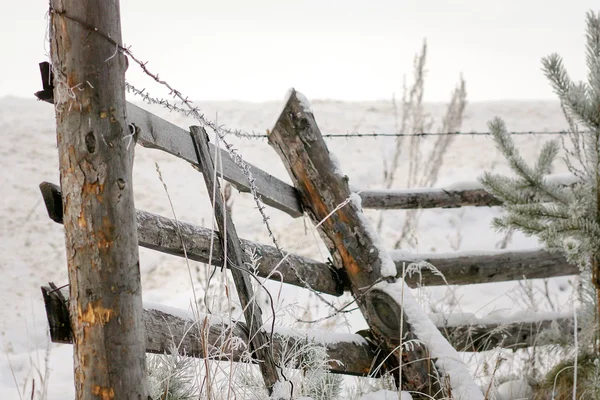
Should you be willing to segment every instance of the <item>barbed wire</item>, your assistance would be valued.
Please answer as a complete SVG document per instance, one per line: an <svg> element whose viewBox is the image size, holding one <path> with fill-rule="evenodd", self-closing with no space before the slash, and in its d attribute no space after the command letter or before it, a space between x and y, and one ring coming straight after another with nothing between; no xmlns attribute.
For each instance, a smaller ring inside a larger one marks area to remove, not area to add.
<svg viewBox="0 0 600 400"><path fill-rule="evenodd" d="M352 131L353 132L324 134L323 133L322 138L366 138L389 137L415 137L438 136L454 135L455 136L490 136L491 132L464 131L446 132L425 132L403 133L377 132L371 132L367 133ZM145 89L140 89L127 82L125 82L126 91L142 98L142 100L148 104L155 105L159 105L170 111L179 113L187 117L194 116L193 111L189 109L183 108L165 99L151 96ZM224 134L232 135L239 138L250 139L267 139L268 135L253 131L249 132L239 129L230 129L216 123L207 119L202 115L204 123L213 130L218 130ZM565 130L545 131L540 131L529 130L525 131L513 131L508 133L515 136L538 135L567 135L569 132Z"/></svg>
<svg viewBox="0 0 600 400"><path fill-rule="evenodd" d="M115 46L115 53L105 61L110 61L118 53L126 55L140 67L144 73L160 85L170 90L169 95L179 100L184 108L166 100L152 97L143 89L138 89L126 82L126 90L140 96L148 103L161 105L169 110L178 112L196 119L202 126L210 128L217 136L225 146L235 164L239 167L249 183L250 192L261 215L263 223L276 249L299 281L322 301L334 310L339 311L335 305L326 299L307 282L301 276L294 266L289 262L283 249L280 245L269 223L270 218L266 213L266 207L263 203L256 184L256 180L251 172L249 164L243 159L235 147L224 139L228 133L240 137L258 137L256 133L250 134L241 130L231 130L205 118L198 107L194 107L191 100L164 80L160 79L158 74L152 73L147 67L148 62L143 62L132 53L131 46L121 45L112 38L85 22L71 16L64 11L50 7L49 12L57 14L78 24L82 27L102 37L110 43ZM271 329L271 337L274 333L274 317Z"/></svg>
<svg viewBox="0 0 600 400"><path fill-rule="evenodd" d="M240 129L230 129L206 118L197 107L191 108L184 108L166 99L151 96L146 90L137 88L128 82L125 82L125 87L126 91L142 98L142 100L148 104L159 105L167 109L195 119L202 123L202 125L209 128L214 131L218 131L223 135L231 135L242 138L249 139L257 139L266 138L267 135L253 132L249 133Z"/></svg>
<svg viewBox="0 0 600 400"><path fill-rule="evenodd" d="M407 133L380 133L376 132L368 133L355 132L326 134L322 134L322 138L366 138L389 137L415 137L438 136L454 135L455 136L487 136L491 135L491 132L465 132L460 131L456 132L429 132ZM507 132L512 135L567 135L569 131L512 131L514 132ZM254 139L264 139L268 138L268 135L264 134L257 134L251 137Z"/></svg>

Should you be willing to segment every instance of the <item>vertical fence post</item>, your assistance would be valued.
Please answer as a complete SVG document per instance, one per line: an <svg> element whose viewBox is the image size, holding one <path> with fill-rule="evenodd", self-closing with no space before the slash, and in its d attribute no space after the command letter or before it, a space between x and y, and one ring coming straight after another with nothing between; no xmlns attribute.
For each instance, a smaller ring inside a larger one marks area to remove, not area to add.
<svg viewBox="0 0 600 400"><path fill-rule="evenodd" d="M133 141L126 123L124 81L127 59L117 50L121 40L119 0L50 0L51 28L51 54L53 67L55 108L70 291L69 309L74 341L74 362L76 399L147 399L145 346L136 222L132 187Z"/></svg>

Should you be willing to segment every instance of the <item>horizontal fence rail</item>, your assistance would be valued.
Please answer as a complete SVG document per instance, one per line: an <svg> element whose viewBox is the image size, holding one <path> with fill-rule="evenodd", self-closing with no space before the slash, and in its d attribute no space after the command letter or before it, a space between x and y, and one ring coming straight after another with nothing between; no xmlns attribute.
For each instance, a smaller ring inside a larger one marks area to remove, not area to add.
<svg viewBox="0 0 600 400"><path fill-rule="evenodd" d="M146 306L143 313L143 319L146 330L146 349L148 353L162 354L169 353L175 344L179 344L177 350L182 355L220 360L244 361L243 348L232 345L237 338L248 344L247 330L244 323L238 322L230 326L225 324L217 317L209 317L196 320L186 316L190 312L161 306ZM506 322L497 322L468 318L461 324L454 324L441 319L435 322L440 331L458 351L471 352L487 351L500 347L514 350L527 347L553 344L557 336L572 335L574 327L571 319L558 314L543 313L539 315L533 314L516 321ZM280 361L283 348L298 349L310 342L326 347L330 372L350 375L367 376L385 358L385 354L377 354L377 349L364 338L369 336L368 331L362 331L361 335L314 330L308 331L276 327L274 333L274 348L276 361ZM51 284L42 288L49 325L51 340L56 343L72 343L72 334L69 321L66 294ZM553 335L543 335L551 330Z"/></svg>
<svg viewBox="0 0 600 400"><path fill-rule="evenodd" d="M467 182L462 184L455 184L447 188L423 188L371 190L362 190L358 192L362 202L362 207L368 209L380 209L384 210L399 209L453 208L469 206L482 207L498 206L503 205L502 201L485 191L479 182ZM563 185L571 185L577 182L576 177L570 174L554 174L545 176L548 181Z"/></svg>
<svg viewBox="0 0 600 400"><path fill-rule="evenodd" d="M501 282L525 279L537 279L573 275L578 275L580 271L577 266L568 263L563 255L556 253L550 253L544 250L502 251L476 253L465 252L430 254L412 254L401 251L394 250L389 252L395 264L400 275L403 269L413 263L425 261L431 264L437 271L428 270L426 266L421 268L421 272L404 278L411 287L419 286L462 285Z"/></svg>
<svg viewBox="0 0 600 400"><path fill-rule="evenodd" d="M527 251L503 251L480 253L421 254L417 255L399 251L391 251L390 254L396 266L399 277L408 265L422 260L431 263L437 271L421 268L420 274L416 273L404 278L409 287L427 286L475 284L525 279L546 278L579 274L578 268L568 263L562 255L541 250L529 250ZM215 232L200 226L159 216L148 212L137 210L137 216L139 245L144 247L180 257L184 256L184 244L188 256L191 260L208 263L211 240L213 244L213 255L212 264L218 266L223 265L223 253ZM316 291L339 296L345 291L344 280L331 265L294 254L288 256L289 263L280 263L281 259L280 253L275 247L241 239L244 246L256 252L261 258L257 272L259 276L264 277L301 287L309 287ZM62 211L61 192L57 185L45 182L39 185L50 217L54 222L62 223ZM275 267L279 273L273 274Z"/></svg>
<svg viewBox="0 0 600 400"><path fill-rule="evenodd" d="M478 207L489 206L496 206L503 205L501 201L483 189L448 190L442 189L409 189L405 190L365 190L358 193L362 200L362 207L366 209L376 209L385 210L396 209L457 208L467 206L474 206Z"/></svg>
<svg viewBox="0 0 600 400"><path fill-rule="evenodd" d="M204 263L211 261L212 265L223 266L223 250L216 234L213 230L196 225L159 216L145 211L137 210L138 238L140 246L168 254L184 257L186 253L189 259ZM344 287L333 268L327 264L294 254L288 256L288 262L281 263L281 254L275 247L261 244L247 240L241 239L242 244L248 249L254 251L256 255L261 257L257 272L258 276L264 277L302 287L309 287L317 291L337 296L342 295ZM57 223L62 223L62 204L60 188L52 183L43 182L40 187L50 218ZM209 258L211 242L213 246L212 259ZM278 273L272 273L276 269Z"/></svg>
<svg viewBox="0 0 600 400"><path fill-rule="evenodd" d="M136 128L137 143L147 148L158 149L189 162L199 168L198 161L191 137L189 132L127 101L126 108L127 122ZM285 212L295 218L302 216L302 211L298 201L295 188L262 170L250 164L246 163L253 178L259 195L264 203L275 208ZM222 177L229 182L241 192L251 192L251 186L246 175L241 168L226 150L219 148L219 153L222 160L223 172ZM52 104L54 103L52 91L35 93L39 99ZM216 154L214 144L209 144L211 154ZM221 171L216 172L221 176Z"/></svg>
<svg viewBox="0 0 600 400"><path fill-rule="evenodd" d="M147 148L159 149L183 159L195 165L198 163L191 136L189 132L133 104L127 102L127 115L130 122L135 124L140 131L138 139L138 143ZM300 217L302 213L297 197L296 190L291 186L258 168L248 164L262 200L266 204L283 211L294 217ZM226 150L219 149L223 165L223 177L241 192L250 192L250 184L245 174ZM215 148L214 144L209 144L211 154L215 154Z"/></svg>

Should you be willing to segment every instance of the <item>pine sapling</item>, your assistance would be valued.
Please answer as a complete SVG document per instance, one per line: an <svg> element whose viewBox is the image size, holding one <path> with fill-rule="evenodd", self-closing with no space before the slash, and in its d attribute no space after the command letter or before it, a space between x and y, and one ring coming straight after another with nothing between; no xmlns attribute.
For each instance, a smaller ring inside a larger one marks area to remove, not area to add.
<svg viewBox="0 0 600 400"><path fill-rule="evenodd" d="M586 56L588 72L587 82L574 83L570 78L559 55L553 54L542 59L543 70L559 99L569 127L567 139L563 138L562 144L568 169L577 179L574 184L566 185L547 179L546 175L551 172L553 163L561 149L559 141L551 141L544 145L534 165L528 165L520 154L501 119L497 118L488 124L498 149L502 152L516 176L510 177L486 172L481 179L485 188L504 202L505 215L494 220L495 227L501 230L516 229L528 235L537 236L547 249L564 253L569 262L576 263L595 288L595 329L593 351L600 355L598 335L600 324L600 255L600 15L590 11L587 15Z"/></svg>

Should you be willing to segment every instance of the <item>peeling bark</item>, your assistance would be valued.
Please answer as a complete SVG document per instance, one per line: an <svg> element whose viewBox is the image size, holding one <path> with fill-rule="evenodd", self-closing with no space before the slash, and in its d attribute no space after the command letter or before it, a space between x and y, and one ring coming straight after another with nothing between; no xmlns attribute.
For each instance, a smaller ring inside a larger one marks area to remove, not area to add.
<svg viewBox="0 0 600 400"><path fill-rule="evenodd" d="M64 224L70 288L69 309L74 343L75 385L77 399L147 399L147 393L141 291L132 185L133 147L127 149L128 130L125 111L124 76L127 64L125 56L117 52L115 46L121 39L119 0L51 0L51 50L61 185L63 193Z"/></svg>

